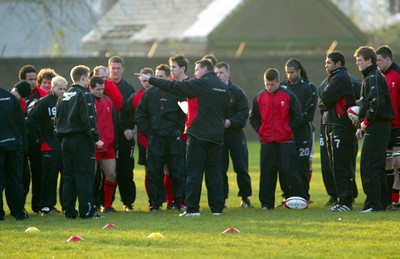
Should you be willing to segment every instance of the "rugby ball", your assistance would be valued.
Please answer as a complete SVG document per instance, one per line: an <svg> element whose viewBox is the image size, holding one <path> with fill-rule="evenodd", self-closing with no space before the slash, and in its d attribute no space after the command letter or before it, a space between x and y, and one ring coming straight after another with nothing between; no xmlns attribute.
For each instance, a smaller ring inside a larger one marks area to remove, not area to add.
<svg viewBox="0 0 400 259"><path fill-rule="evenodd" d="M359 106L352 106L347 109L347 113L350 120L358 122L359 116L358 117L359 113Z"/></svg>
<svg viewBox="0 0 400 259"><path fill-rule="evenodd" d="M287 198L284 203L284 206L289 209L295 209L300 210L305 209L308 207L308 203L304 198L296 196L292 196L294 197Z"/></svg>

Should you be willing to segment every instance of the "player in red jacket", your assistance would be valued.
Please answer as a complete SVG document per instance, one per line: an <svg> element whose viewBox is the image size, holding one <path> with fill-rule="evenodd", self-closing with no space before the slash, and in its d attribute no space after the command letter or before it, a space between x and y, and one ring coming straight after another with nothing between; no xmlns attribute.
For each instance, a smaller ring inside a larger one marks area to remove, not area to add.
<svg viewBox="0 0 400 259"><path fill-rule="evenodd" d="M104 89L105 85L103 79L99 77L92 77L90 80L90 90L93 95L95 101L97 120L97 127L100 137L104 144L101 148L96 147L96 166L100 166L104 174L103 186L104 190L104 203L100 210L102 212L108 213L109 212L116 212L116 210L112 207L113 197L117 183L116 180L116 156L114 148L114 133L113 110L114 105L110 98L104 95Z"/></svg>

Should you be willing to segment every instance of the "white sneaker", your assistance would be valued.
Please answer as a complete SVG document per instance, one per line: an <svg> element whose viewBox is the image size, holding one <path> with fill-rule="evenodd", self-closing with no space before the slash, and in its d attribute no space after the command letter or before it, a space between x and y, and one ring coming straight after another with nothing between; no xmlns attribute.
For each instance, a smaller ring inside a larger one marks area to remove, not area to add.
<svg viewBox="0 0 400 259"><path fill-rule="evenodd" d="M213 213L214 216L221 216L221 213Z"/></svg>
<svg viewBox="0 0 400 259"><path fill-rule="evenodd" d="M178 215L181 217L195 216L199 216L202 215L198 212L193 213L189 213L185 211L185 212Z"/></svg>

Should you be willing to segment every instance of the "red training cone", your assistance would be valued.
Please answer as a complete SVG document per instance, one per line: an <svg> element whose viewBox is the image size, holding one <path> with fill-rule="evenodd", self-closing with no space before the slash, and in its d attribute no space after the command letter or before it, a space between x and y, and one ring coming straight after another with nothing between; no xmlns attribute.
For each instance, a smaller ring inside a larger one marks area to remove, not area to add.
<svg viewBox="0 0 400 259"><path fill-rule="evenodd" d="M116 226L113 224L107 224L101 229L108 229L113 228Z"/></svg>
<svg viewBox="0 0 400 259"><path fill-rule="evenodd" d="M79 242L85 240L79 236L72 236L66 241L69 242Z"/></svg>
<svg viewBox="0 0 400 259"><path fill-rule="evenodd" d="M235 228L230 228L226 229L226 230L221 233L223 234L236 233L240 233L240 231Z"/></svg>

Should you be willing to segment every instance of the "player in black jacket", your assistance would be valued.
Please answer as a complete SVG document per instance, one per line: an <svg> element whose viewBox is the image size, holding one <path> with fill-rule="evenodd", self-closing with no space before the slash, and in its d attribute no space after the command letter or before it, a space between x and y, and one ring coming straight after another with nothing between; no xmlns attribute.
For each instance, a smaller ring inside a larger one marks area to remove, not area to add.
<svg viewBox="0 0 400 259"><path fill-rule="evenodd" d="M40 206L42 215L49 215L51 211L58 211L55 207L57 200L57 192L58 176L63 170L63 166L61 154L61 143L56 137L54 131L54 123L56 112L56 106L57 100L67 89L67 80L60 76L55 76L51 82L52 88L48 95L40 99L29 114L27 120L27 126L32 135L30 136L35 144L40 146L40 150L42 155L42 168L41 173L42 177L41 190L41 197ZM60 181L60 202L62 206L62 178Z"/></svg>
<svg viewBox="0 0 400 259"><path fill-rule="evenodd" d="M329 158L332 163L332 170L335 181L336 190L339 200L338 204L333 206L330 210L332 212L340 212L352 210L352 200L355 195L354 180L355 182L354 167L354 162L356 154L354 142L355 138L355 129L347 115L347 109L355 104L355 91L350 77L345 66L345 59L342 53L335 51L328 54L325 61L325 68L329 75L326 86L320 96L319 102L319 106L323 115L322 119L325 126L325 133L327 140L327 150Z"/></svg>
<svg viewBox="0 0 400 259"><path fill-rule="evenodd" d="M174 204L179 205L183 197L184 154L182 148L181 132L184 127L185 119L185 115L178 105L178 101L184 101L184 97L179 97L154 87L150 87L144 92L135 112L135 121L139 131L148 139L147 162L147 176L149 188L150 210L159 210L165 198L164 185L164 165L166 164L169 172L173 190Z"/></svg>
<svg viewBox="0 0 400 259"><path fill-rule="evenodd" d="M376 63L376 55L372 47L362 46L356 50L354 56L356 59L356 64L364 76L362 82L361 97L359 101L359 121L356 136L361 139L364 136L360 162L360 170L363 189L367 197L364 203L362 213L367 213L377 211L385 210L387 203L387 188L385 167L386 157L386 149L389 142L391 130L391 124L394 114L386 81L377 68Z"/></svg>
<svg viewBox="0 0 400 259"><path fill-rule="evenodd" d="M225 121L224 145L223 154L223 164L224 198L227 199L229 193L228 176L227 176L229 164L229 154L231 157L234 170L236 174L237 183L239 188L238 196L242 197L241 206L242 208L253 207L248 197L252 195L251 179L248 170L248 154L247 143L243 128L245 127L249 112L248 100L242 89L230 80L230 69L228 64L224 62L220 62L215 65L215 71L220 80L227 85L230 98L230 109L228 118Z"/></svg>
<svg viewBox="0 0 400 259"><path fill-rule="evenodd" d="M293 132L295 142L298 156L298 169L305 191L306 195L305 199L309 201L310 200L309 187L309 182L311 178L310 158L311 156L313 144L313 135L314 127L313 122L317 99L317 93L316 88L312 82L308 78L306 71L301 63L296 59L290 58L285 64L285 70L287 81L282 83L281 86L289 90L294 93L300 102L302 118L298 127ZM280 183L284 198L288 198L289 188L283 174L279 174Z"/></svg>
<svg viewBox="0 0 400 259"><path fill-rule="evenodd" d="M77 195L79 202L79 216L82 218L98 218L94 204L93 195L93 187L95 172L95 147L94 142L100 149L104 144L99 138L99 134L96 125L96 115L93 97L88 88L89 75L90 71L88 67L80 65L75 67L71 71L71 78L74 83L58 100L56 107L57 112L55 122L55 130L57 138L61 140L62 148L62 155L64 166L63 176L64 180L63 193L64 213L66 218L77 218L78 212L75 208Z"/></svg>
<svg viewBox="0 0 400 259"><path fill-rule="evenodd" d="M2 120L0 130L0 221L4 221L5 212L3 208L3 199L2 194L4 189L7 194L7 200L10 211L10 214L18 220L22 220L28 218L28 215L24 208L23 175L22 160L23 162L23 150L25 129L24 114L18 99L10 92L0 87L0 117Z"/></svg>
<svg viewBox="0 0 400 259"><path fill-rule="evenodd" d="M200 200L202 184L203 172L205 172L205 178L208 191L208 203L213 214L217 216L221 214L224 207L223 191L222 168L222 155L224 127L224 122L228 115L229 105L229 98L226 85L220 81L214 72L212 63L208 60L200 60L195 63L195 75L197 79L189 81L170 81L159 79L143 74L139 74L141 80L149 80L150 84L161 89L174 94L188 97L188 111L185 132L189 137L187 143L187 171L186 194L185 204L187 207L187 211L179 216L200 216Z"/></svg>

